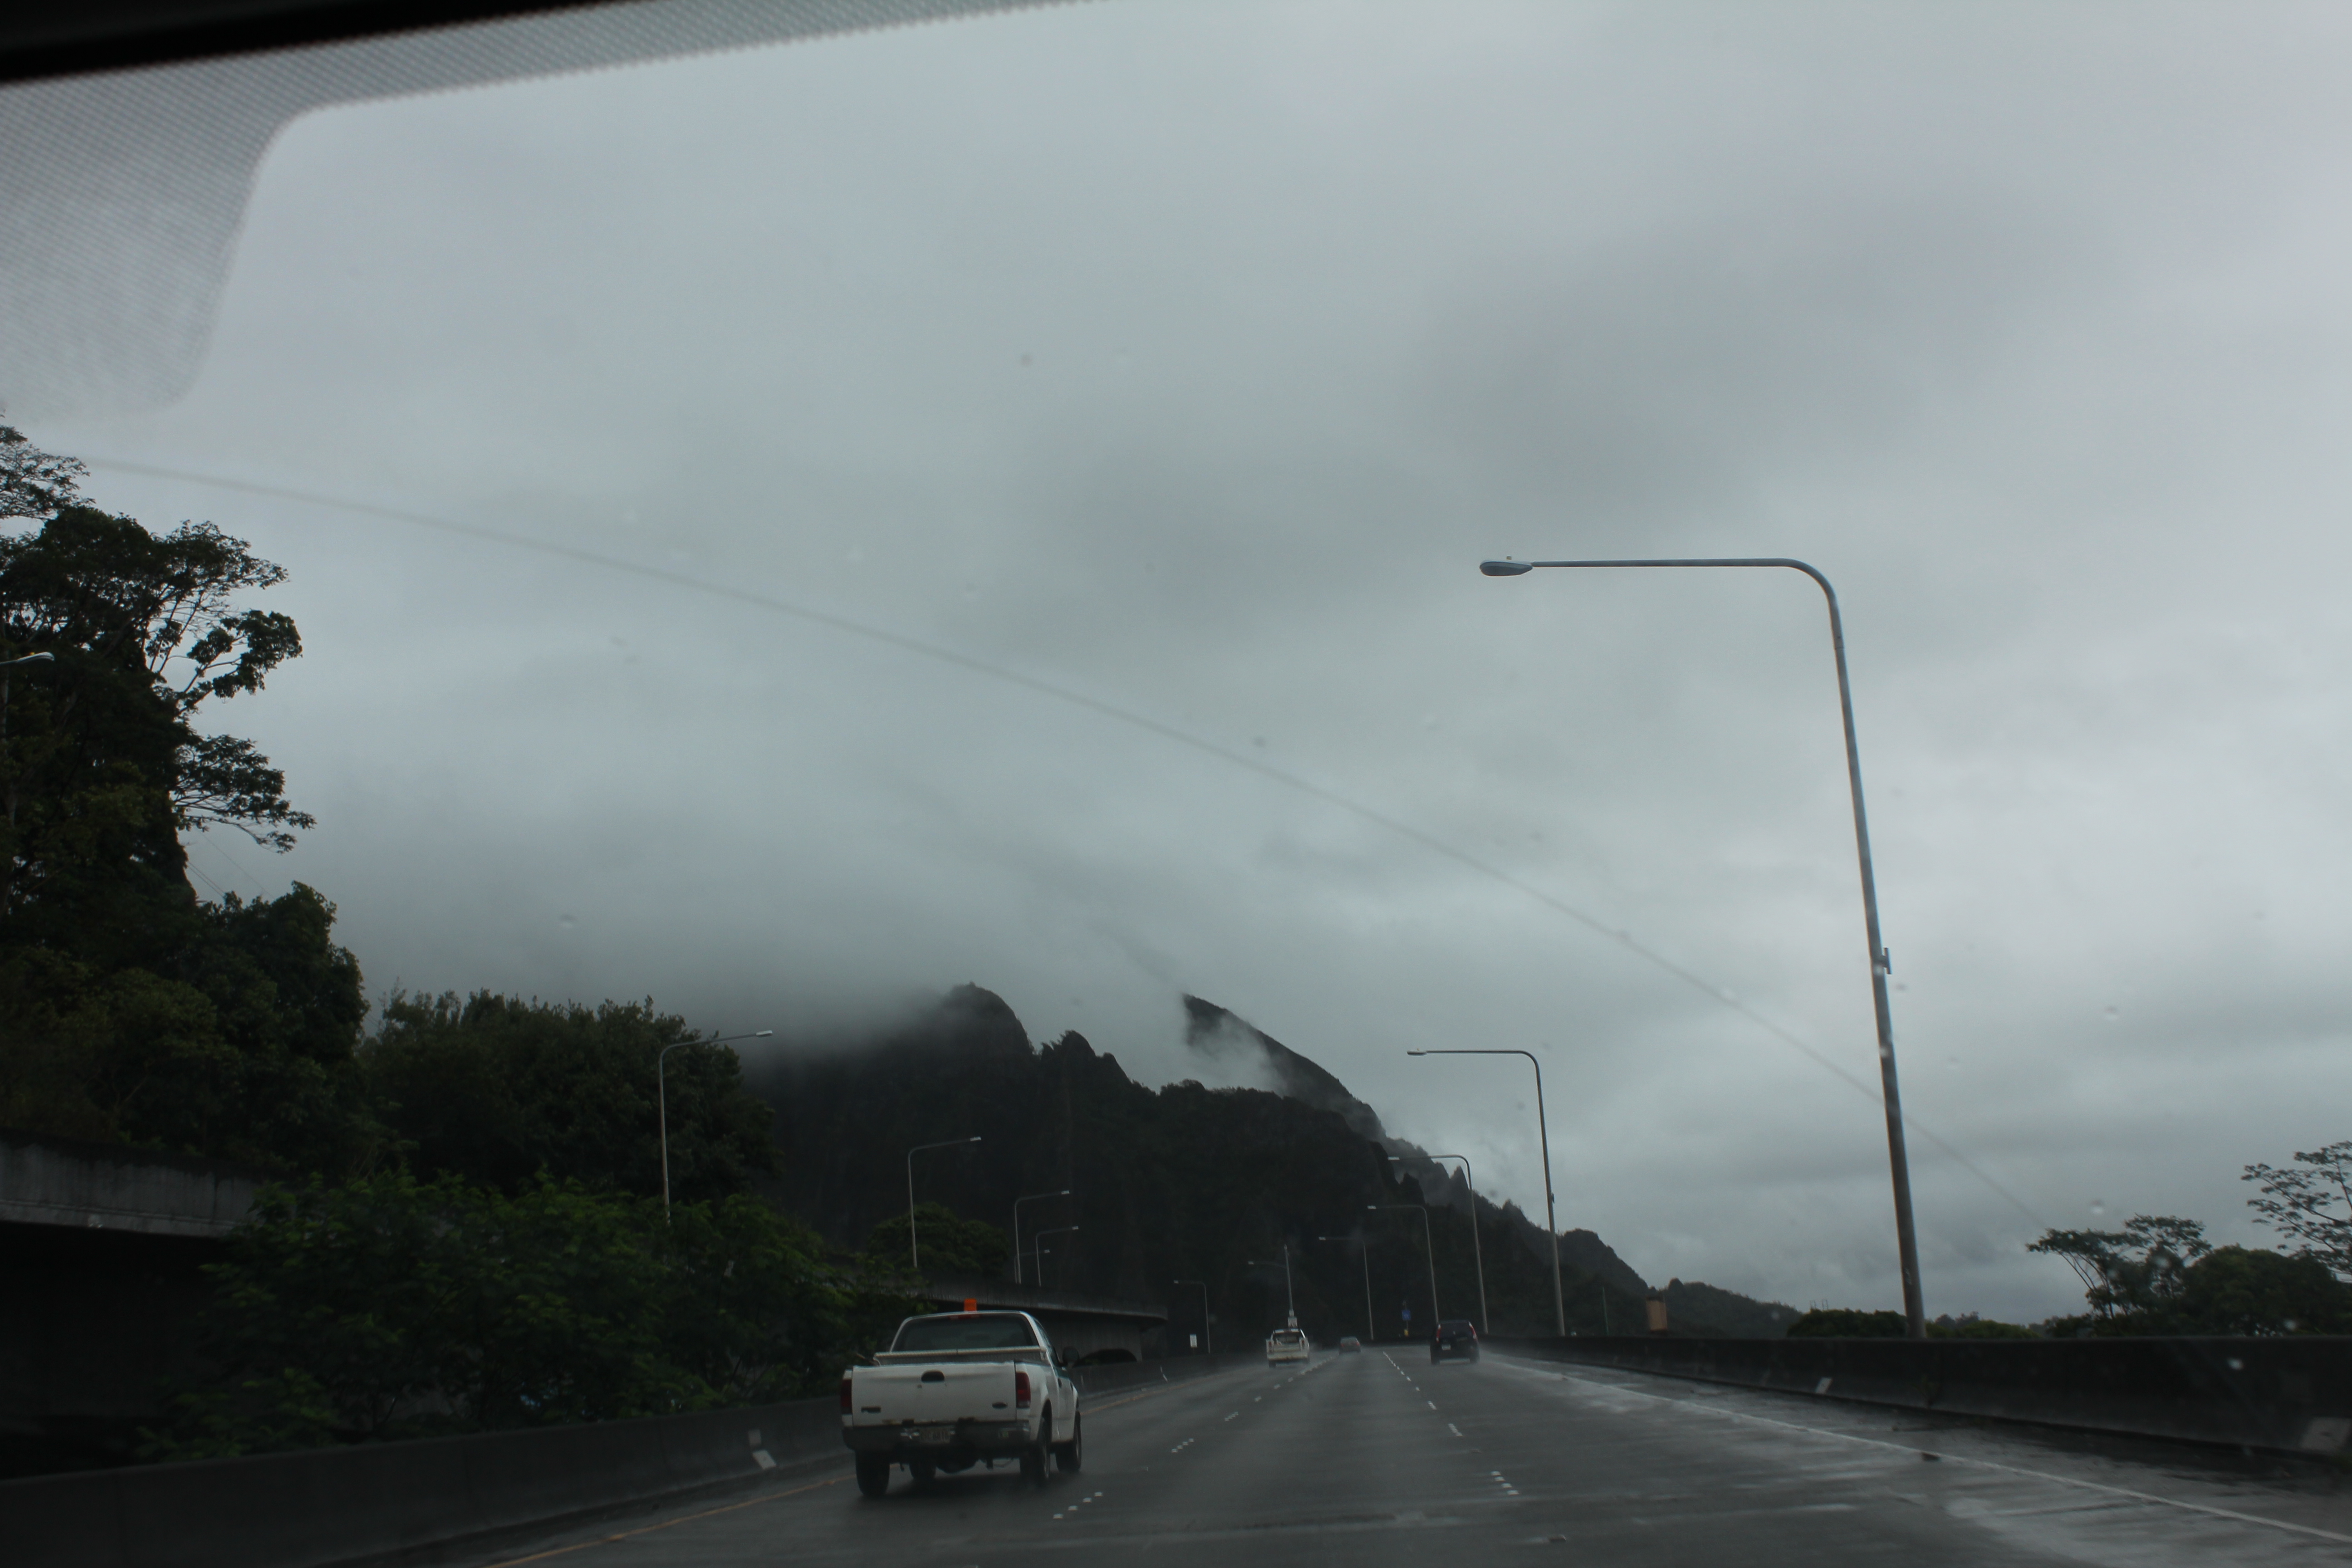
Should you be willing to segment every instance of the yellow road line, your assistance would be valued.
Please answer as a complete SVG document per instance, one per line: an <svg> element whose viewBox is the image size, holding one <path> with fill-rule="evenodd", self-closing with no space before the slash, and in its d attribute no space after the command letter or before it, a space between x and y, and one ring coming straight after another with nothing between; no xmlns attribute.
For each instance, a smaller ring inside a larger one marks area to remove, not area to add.
<svg viewBox="0 0 2352 1568"><path fill-rule="evenodd" d="M611 1543L659 1531L835 1485L847 1478L836 1477L824 1481L815 1482L638 1528L488 1564L484 1568L511 1568L599 1545Z"/></svg>

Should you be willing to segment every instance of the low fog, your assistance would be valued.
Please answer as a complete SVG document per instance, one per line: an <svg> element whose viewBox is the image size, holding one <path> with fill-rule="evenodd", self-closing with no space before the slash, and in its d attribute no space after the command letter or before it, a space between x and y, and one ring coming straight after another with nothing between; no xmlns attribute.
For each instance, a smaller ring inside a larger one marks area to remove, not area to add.
<svg viewBox="0 0 2352 1568"><path fill-rule="evenodd" d="M1562 1226L1592 1227L1638 1269L1806 1304L1899 1306L1854 850L1822 596L1793 572L1476 574L1484 556L1792 554L1822 567L1843 596L1905 1075L1927 1309L2031 1321L2080 1306L2065 1266L2021 1250L2043 1228L2180 1213L2253 1245L2239 1168L2351 1134L2346 717L2352 22L2334 7L1268 5L1113 0L314 112L284 130L263 163L199 377L154 413L10 419L92 465L91 496L158 527L208 517L283 565L307 653L216 721L261 743L320 825L282 858L215 832L191 847L200 889L322 889L373 990L642 998L779 1053L843 1039L969 980L1004 995L1037 1040L1076 1028L1143 1080L1255 1081L1249 1053L1188 1050L1181 995L1206 996L1336 1073L1401 1139L1474 1157L1483 1191L1542 1213L1531 1079L1511 1059L1408 1059L1423 1046L1524 1046L1543 1057Z"/></svg>

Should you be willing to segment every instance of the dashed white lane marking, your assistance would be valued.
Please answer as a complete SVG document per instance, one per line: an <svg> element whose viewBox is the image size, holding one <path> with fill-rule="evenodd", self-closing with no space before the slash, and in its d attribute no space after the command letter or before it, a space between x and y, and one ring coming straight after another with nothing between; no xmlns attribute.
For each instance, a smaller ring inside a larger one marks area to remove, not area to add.
<svg viewBox="0 0 2352 1568"><path fill-rule="evenodd" d="M1223 1419L1228 1422L1237 1417L1240 1413L1237 1411L1230 1414Z"/></svg>
<svg viewBox="0 0 2352 1568"><path fill-rule="evenodd" d="M1496 1486L1502 1490L1503 1494L1511 1497L1517 1497L1520 1495L1518 1491L1499 1470L1489 1472Z"/></svg>
<svg viewBox="0 0 2352 1568"><path fill-rule="evenodd" d="M1065 1505L1063 1510L1055 1512L1050 1517L1054 1520L1061 1520L1079 1508L1089 1502L1101 1500L1105 1494L1098 1490L1089 1497L1081 1497Z"/></svg>
<svg viewBox="0 0 2352 1568"><path fill-rule="evenodd" d="M1197 1436L1184 1439L1169 1451L1172 1454L1180 1453L1185 1448L1198 1441Z"/></svg>
<svg viewBox="0 0 2352 1568"><path fill-rule="evenodd" d="M1433 1401L1426 1401L1430 1408L1433 1411L1438 1408L1435 1405Z"/></svg>
<svg viewBox="0 0 2352 1568"><path fill-rule="evenodd" d="M1455 1425L1449 1422L1447 1424L1449 1431L1455 1436L1460 1437L1464 1436Z"/></svg>

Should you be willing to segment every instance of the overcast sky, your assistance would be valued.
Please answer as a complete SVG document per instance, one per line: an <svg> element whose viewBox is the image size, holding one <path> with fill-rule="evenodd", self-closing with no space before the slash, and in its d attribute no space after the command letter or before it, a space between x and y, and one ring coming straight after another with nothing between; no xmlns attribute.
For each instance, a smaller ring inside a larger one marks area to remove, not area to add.
<svg viewBox="0 0 2352 1568"><path fill-rule="evenodd" d="M2021 1249L2040 1229L2179 1212L2251 1243L2239 1167L2352 1134L2347 380L2352 363L2352 20L2339 7L1199 5L1114 0L315 112L287 128L264 163L200 377L165 410L32 424L42 444L92 458L97 498L157 525L210 517L285 565L307 655L217 721L262 743L320 826L282 860L215 835L192 851L209 883L255 895L301 878L333 898L372 987L654 998L703 1027L812 1037L967 980L1003 993L1040 1040L1076 1027L1148 1082L1213 1074L1182 1048L1181 993L1216 999L1336 1072L1406 1137L1474 1158L1482 1186L1541 1211L1530 1092L1514 1064L1408 1061L1414 1046L1527 1045L1544 1056L1563 1224L1593 1226L1637 1268L1808 1304L1899 1305L1853 850L1822 598L1794 573L1556 574L1488 582L1482 556L1780 554L1812 560L1843 595L1889 945L1929 1310L2032 1319L2080 1307L2072 1274ZM344 500L511 534L509 544L353 510L108 467L105 458ZM1824 1063L1557 905L1727 990Z"/></svg>

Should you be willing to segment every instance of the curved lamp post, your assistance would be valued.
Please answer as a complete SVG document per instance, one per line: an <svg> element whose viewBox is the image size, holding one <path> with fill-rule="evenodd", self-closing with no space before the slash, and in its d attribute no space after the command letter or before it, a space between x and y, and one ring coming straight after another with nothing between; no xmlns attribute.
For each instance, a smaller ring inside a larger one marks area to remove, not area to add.
<svg viewBox="0 0 2352 1568"><path fill-rule="evenodd" d="M1475 1259L1479 1288L1480 1310L1479 1333L1491 1338L1491 1327L1488 1312L1486 1283L1483 1271L1483 1249L1479 1236L1476 1194L1468 1158L1458 1154L1427 1154L1417 1157L1433 1163L1453 1160L1462 1163L1465 1185L1470 1193ZM1391 1162L1408 1163L1407 1157L1391 1155Z"/></svg>
<svg viewBox="0 0 2352 1568"><path fill-rule="evenodd" d="M1013 1209L1013 1246L1016 1274L1016 1284L1024 1283L1023 1269L1023 1253L1020 1225L1020 1207L1023 1203L1072 1195L1069 1188L1055 1192L1030 1194L1016 1198Z"/></svg>
<svg viewBox="0 0 2352 1568"><path fill-rule="evenodd" d="M1078 1224L1066 1226L1051 1227L1035 1232L1032 1237L1038 1287L1042 1289L1045 1284L1043 1274L1043 1258L1048 1249L1044 1248L1043 1242L1045 1237L1052 1235L1079 1233L1082 1228Z"/></svg>
<svg viewBox="0 0 2352 1568"><path fill-rule="evenodd" d="M1286 1284L1286 1327L1297 1328L1297 1319L1289 1254L1286 1242L1282 1245L1282 1258L1278 1264L1284 1270ZM1275 1260L1245 1260L1245 1267L1276 1267Z"/></svg>
<svg viewBox="0 0 2352 1568"><path fill-rule="evenodd" d="M1544 1106L1540 1064L1531 1052L1520 1048L1434 1048L1408 1050L1407 1056L1419 1057L1433 1055L1471 1054L1518 1055L1527 1058L1534 1068L1538 1099L1539 1137L1547 1199L1547 1231L1549 1237L1555 1289L1556 1331L1559 1338L1566 1338L1564 1301L1552 1180L1549 1161L1548 1125Z"/></svg>
<svg viewBox="0 0 2352 1568"><path fill-rule="evenodd" d="M961 1146L982 1142L980 1134L969 1137L919 1145L909 1149L907 1154L910 1256L910 1268L919 1274L919 1259L917 1230L913 1157L917 1153L931 1150Z"/></svg>
<svg viewBox="0 0 2352 1568"><path fill-rule="evenodd" d="M1896 1223L1899 1264L1908 1337L1926 1338L1924 1307L1893 1038L1887 981L1892 963L1882 940L1841 616L1834 589L1823 574L1809 563L1792 558L1698 558L1654 560L1489 561L1481 563L1481 572L1489 577L1515 577L1538 568L1601 569L1672 568L1778 568L1801 572L1820 586L1826 602L1840 700L1870 966Z"/></svg>
<svg viewBox="0 0 2352 1568"><path fill-rule="evenodd" d="M686 1046L703 1045L714 1046L733 1044L743 1040L770 1037L773 1035L773 1029L762 1029L740 1035L705 1040L687 1040L675 1042L657 1052L657 1099L660 1135L660 1154L665 1216L667 1224L671 1200L671 1193L667 1143L666 1058L669 1052Z"/></svg>

